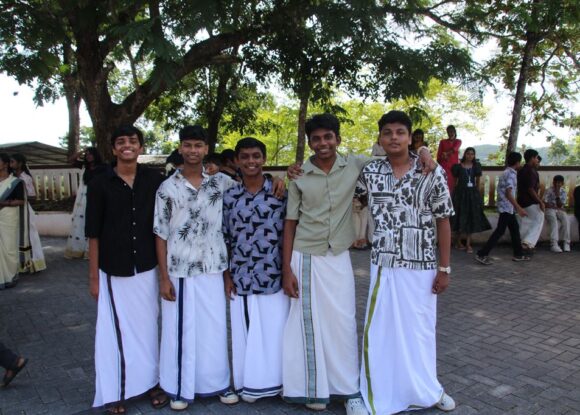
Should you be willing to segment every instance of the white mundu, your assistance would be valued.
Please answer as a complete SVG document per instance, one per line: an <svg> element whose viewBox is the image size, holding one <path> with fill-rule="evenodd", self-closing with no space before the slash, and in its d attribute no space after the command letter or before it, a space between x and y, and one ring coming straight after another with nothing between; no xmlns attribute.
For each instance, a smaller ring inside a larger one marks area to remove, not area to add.
<svg viewBox="0 0 580 415"><path fill-rule="evenodd" d="M361 394L371 415L383 415L392 414L407 410L431 407L440 401L444 393L443 388L437 379L436 364L436 313L437 295L432 293L432 287L436 274L436 270L417 270L402 268L388 268L371 264L371 277L363 337L363 363L361 367Z"/></svg>
<svg viewBox="0 0 580 415"><path fill-rule="evenodd" d="M95 345L96 390L93 406L98 407L120 403L130 398L143 394L156 385L159 381L158 372L159 345L158 328L158 285L157 268L128 277L110 276L99 270L99 290Z"/></svg>
<svg viewBox="0 0 580 415"><path fill-rule="evenodd" d="M284 327L287 320L290 300L280 289L277 293L269 294L236 295L230 302L230 309L232 336L232 354L234 386L236 391L252 399L278 395L282 390L282 343Z"/></svg>
<svg viewBox="0 0 580 415"><path fill-rule="evenodd" d="M298 279L299 299L291 299L290 311L284 334L283 368L284 388L284 399L290 402L301 403L329 403L330 397L346 399L359 397L359 373L356 322L355 285L349 252L345 251L335 257L330 251L324 256L317 256L293 251L291 263L292 270Z"/></svg>
<svg viewBox="0 0 580 415"><path fill-rule="evenodd" d="M175 289L176 301L162 300L162 332L160 362L160 386L172 399L191 402L197 397L216 396L230 389L230 374L227 344L226 307L223 279L221 273L208 273L185 278L169 277Z"/></svg>

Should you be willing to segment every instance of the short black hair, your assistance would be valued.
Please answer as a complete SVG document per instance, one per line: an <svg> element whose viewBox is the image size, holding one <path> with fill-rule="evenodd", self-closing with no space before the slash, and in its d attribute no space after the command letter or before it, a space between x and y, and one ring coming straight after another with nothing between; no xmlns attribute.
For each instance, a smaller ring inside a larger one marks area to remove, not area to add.
<svg viewBox="0 0 580 415"><path fill-rule="evenodd" d="M257 148L261 151L264 159L266 159L266 147L264 143L257 139L253 137L246 137L239 140L236 145L235 149L235 153L236 157L238 157L242 149Z"/></svg>
<svg viewBox="0 0 580 415"><path fill-rule="evenodd" d="M561 175L555 175L553 179L553 182L559 182L564 183L564 181L565 181L563 176Z"/></svg>
<svg viewBox="0 0 580 415"><path fill-rule="evenodd" d="M221 157L219 153L211 153L213 154L209 154L204 157L203 162L204 164L208 163L212 163L218 165L216 166L220 166L222 165L222 161Z"/></svg>
<svg viewBox="0 0 580 415"><path fill-rule="evenodd" d="M9 164L10 160L10 158L8 154L6 153L0 153L0 160L6 164Z"/></svg>
<svg viewBox="0 0 580 415"><path fill-rule="evenodd" d="M115 142L118 137L129 136L137 135L139 142L142 148L144 145L144 137L142 131L133 125L127 124L126 125L122 125L115 129L111 136L110 142L112 147L114 147Z"/></svg>
<svg viewBox="0 0 580 415"><path fill-rule="evenodd" d="M179 132L179 138L180 142L186 140L192 139L193 140L203 141L206 145L208 142L208 136L206 131L201 125L195 124L197 125L189 125L182 128Z"/></svg>
<svg viewBox="0 0 580 415"><path fill-rule="evenodd" d="M305 126L305 131L309 141L311 133L317 129L327 129L333 131L338 138L340 135L340 123L338 119L335 115L328 113L322 114L316 114L306 121Z"/></svg>
<svg viewBox="0 0 580 415"><path fill-rule="evenodd" d="M412 130L412 122L409 116L405 112L396 110L391 110L385 114L379 119L378 124L378 129L380 134L383 128L387 124L396 123L400 123L404 125L407 129L410 134Z"/></svg>
<svg viewBox="0 0 580 415"><path fill-rule="evenodd" d="M413 136L417 134L421 134L424 135L424 131L421 129L415 129L412 134Z"/></svg>
<svg viewBox="0 0 580 415"><path fill-rule="evenodd" d="M220 156L223 164L225 164L229 161L235 163L235 158L236 154L234 150L230 149L226 149L221 152Z"/></svg>
<svg viewBox="0 0 580 415"><path fill-rule="evenodd" d="M506 161L507 165L511 167L512 166L522 161L522 155L518 152L512 152L510 153L509 153L506 159Z"/></svg>
<svg viewBox="0 0 580 415"><path fill-rule="evenodd" d="M449 131L451 131L455 133L456 134L457 134L456 127L453 125L448 125L446 128L447 133L449 133Z"/></svg>
<svg viewBox="0 0 580 415"><path fill-rule="evenodd" d="M170 163L176 166L184 164L184 160L182 155L180 154L178 149L176 149L172 151L172 152L166 159L166 164Z"/></svg>
<svg viewBox="0 0 580 415"><path fill-rule="evenodd" d="M526 149L524 153L524 158L526 163L530 161L533 158L539 155L538 151L537 151L533 149Z"/></svg>

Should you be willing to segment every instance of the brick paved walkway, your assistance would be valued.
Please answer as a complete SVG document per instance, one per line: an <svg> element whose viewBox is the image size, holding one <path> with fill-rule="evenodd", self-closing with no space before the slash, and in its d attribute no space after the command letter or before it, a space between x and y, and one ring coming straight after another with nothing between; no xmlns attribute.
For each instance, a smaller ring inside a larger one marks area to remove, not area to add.
<svg viewBox="0 0 580 415"><path fill-rule="evenodd" d="M510 261L507 245L493 252L498 258L497 266L485 267L474 263L472 257L462 252L453 252L454 275L451 289L440 298L438 326L439 376L442 383L459 404L454 414L580 414L580 270L580 252L555 255L542 246L531 264L517 264ZM65 414L90 413L93 391L93 338L96 307L87 290L87 262L62 259L64 239L44 238L43 242L49 269L39 275L23 276L17 288L0 292L0 340L31 359L28 366L9 388L0 391L0 414ZM211 398L195 402L186 413L205 414L313 414L299 406L285 404L280 399L269 399L250 405L243 403L228 408ZM357 280L357 298L360 335L368 286L368 250L352 254ZM129 414L147 413L170 414L170 409L154 411L145 398L130 404ZM324 414L344 414L344 407L334 402ZM439 413L432 409L414 413L428 415Z"/></svg>

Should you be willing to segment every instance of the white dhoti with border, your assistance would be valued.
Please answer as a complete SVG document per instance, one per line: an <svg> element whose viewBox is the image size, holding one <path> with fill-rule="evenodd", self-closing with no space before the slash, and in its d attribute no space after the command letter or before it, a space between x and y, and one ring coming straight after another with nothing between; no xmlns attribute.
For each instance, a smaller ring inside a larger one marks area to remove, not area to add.
<svg viewBox="0 0 580 415"><path fill-rule="evenodd" d="M95 369L96 373L94 407L110 406L146 392L158 383L159 338L158 333L158 287L157 268L128 277L111 276L99 270L99 290L95 345Z"/></svg>
<svg viewBox="0 0 580 415"><path fill-rule="evenodd" d="M243 296L237 295L230 302L230 310L232 337L232 354L234 386L237 392L252 398L260 398L278 395L282 390L282 344L284 329L288 316L290 301L288 296L281 290L273 294L255 294Z"/></svg>
<svg viewBox="0 0 580 415"><path fill-rule="evenodd" d="M329 251L325 256L310 255L294 251L292 256L291 267L298 280L299 288L299 299L291 299L289 316L284 330L283 349L283 394L286 401L297 403L328 403L331 398L349 399L360 396L359 389L359 376L354 275L348 250L336 256Z"/></svg>
<svg viewBox="0 0 580 415"><path fill-rule="evenodd" d="M230 389L230 374L227 343L226 304L222 273L212 273L183 278L169 277L175 288L176 301L167 301L162 299L162 326L160 364L160 386L171 398L191 402L197 397L204 397L218 395Z"/></svg>
<svg viewBox="0 0 580 415"><path fill-rule="evenodd" d="M393 414L407 410L427 408L436 404L442 397L444 391L437 378L436 363L436 326L437 296L432 293L432 285L436 275L436 270L416 270L401 268L387 268L371 264L371 276L363 339L363 363L361 367L361 392L366 406L371 415L382 415Z"/></svg>

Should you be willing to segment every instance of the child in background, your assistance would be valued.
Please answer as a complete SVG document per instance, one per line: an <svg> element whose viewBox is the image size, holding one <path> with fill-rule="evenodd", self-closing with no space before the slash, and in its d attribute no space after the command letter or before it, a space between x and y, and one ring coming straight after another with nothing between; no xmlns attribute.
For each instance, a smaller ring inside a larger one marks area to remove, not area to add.
<svg viewBox="0 0 580 415"><path fill-rule="evenodd" d="M547 189L544 195L544 200L546 208L545 212L545 216L549 226L550 231L551 251L555 253L570 252L570 233L568 219L564 206L567 200L567 194L564 188L564 177L560 175L556 175L553 179L553 183L551 187ZM559 240L563 241L563 250L559 245Z"/></svg>

